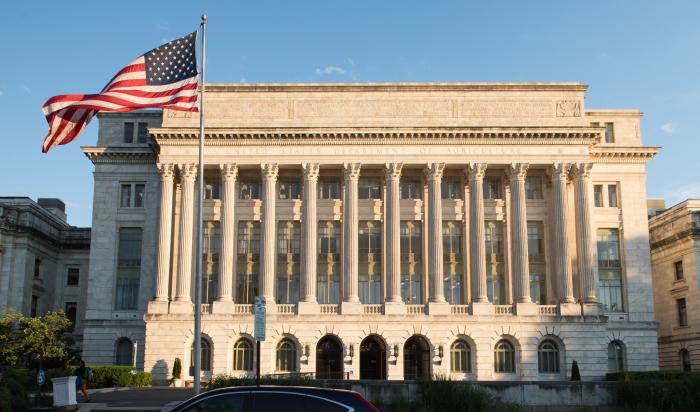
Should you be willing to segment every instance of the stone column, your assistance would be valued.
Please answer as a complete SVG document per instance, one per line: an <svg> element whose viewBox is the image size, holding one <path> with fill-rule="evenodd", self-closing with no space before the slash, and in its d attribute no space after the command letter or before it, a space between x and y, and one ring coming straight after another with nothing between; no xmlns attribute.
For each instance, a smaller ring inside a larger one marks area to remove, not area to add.
<svg viewBox="0 0 700 412"><path fill-rule="evenodd" d="M576 163L573 168L575 187L574 185L576 206L575 213L576 217L577 251L579 274L582 280L582 296L585 303L590 304L598 304L597 294L598 288L598 271L596 257L597 252L592 224L592 212L591 205L592 197L590 191L591 186L590 179L591 163Z"/></svg>
<svg viewBox="0 0 700 412"><path fill-rule="evenodd" d="M442 200L441 185L443 172L445 167L445 163L428 163L425 175L428 186L427 212L428 230L428 273L429 291L428 310L429 314L449 314L449 307L444 296L443 281L444 272L443 263L442 224Z"/></svg>
<svg viewBox="0 0 700 412"><path fill-rule="evenodd" d="M191 291L190 293L193 268L193 247L194 230L193 226L194 216L194 210L195 181L197 173L197 164L182 164L178 166L181 182L180 217L180 221L178 245L178 261L177 284L175 300L171 305L171 312L178 313L192 312Z"/></svg>
<svg viewBox="0 0 700 412"><path fill-rule="evenodd" d="M387 278L385 314L405 314L405 306L401 297L400 224L400 179L403 163L387 163L385 166L385 178L387 189L387 198L385 204L385 217L387 224Z"/></svg>
<svg viewBox="0 0 700 412"><path fill-rule="evenodd" d="M487 166L487 163L470 163L469 168L470 206L470 244L471 248L470 259L470 267L473 291L472 294L472 315L490 314L493 310L492 305L488 302L486 271L485 234L485 228L483 186L483 180Z"/></svg>
<svg viewBox="0 0 700 412"><path fill-rule="evenodd" d="M156 293L152 302L149 302L148 313L167 313L167 303L169 299L169 290L170 266L172 239L173 199L174 177L174 164L158 164L157 167L160 177L161 183L161 198L159 224L159 237L158 248L156 285L155 287Z"/></svg>
<svg viewBox="0 0 700 412"><path fill-rule="evenodd" d="M358 184L361 166L361 163L345 163L344 168L345 189L343 204L343 299L341 306L341 313L346 314L360 314L362 309L359 299L358 290L358 226L359 222L358 215Z"/></svg>
<svg viewBox="0 0 700 412"><path fill-rule="evenodd" d="M551 178L552 180L552 201L554 232L555 262L555 267L559 275L559 297L562 304L574 303L573 290L571 259L568 241L569 225L567 217L567 183L569 172L571 167L571 163L553 163Z"/></svg>
<svg viewBox="0 0 700 412"><path fill-rule="evenodd" d="M266 163L261 165L263 182L262 205L262 241L260 289L259 293L266 302L266 310L268 311L276 305L274 286L275 284L276 216L276 201L277 193L276 186L279 169L277 163Z"/></svg>
<svg viewBox="0 0 700 412"><path fill-rule="evenodd" d="M232 295L234 271L235 271L234 254L234 247L236 240L234 211L236 194L235 187L238 171L236 164L220 164L222 184L221 221L221 253L219 271L219 279L217 295L217 299L213 304L212 313L232 313L233 307Z"/></svg>
<svg viewBox="0 0 700 412"><path fill-rule="evenodd" d="M320 165L317 163L307 163L302 165L304 174L303 179L302 224L301 232L302 244L300 292L300 301L298 305L298 314L305 314L317 313L320 311L317 301L316 291L317 281L316 275L317 271L317 205L318 191L317 187Z"/></svg>

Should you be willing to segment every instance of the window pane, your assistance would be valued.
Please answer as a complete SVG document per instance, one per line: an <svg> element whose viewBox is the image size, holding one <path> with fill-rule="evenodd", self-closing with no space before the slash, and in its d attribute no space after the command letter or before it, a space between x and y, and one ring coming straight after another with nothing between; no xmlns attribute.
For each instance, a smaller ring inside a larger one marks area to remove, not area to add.
<svg viewBox="0 0 700 412"><path fill-rule="evenodd" d="M538 176L527 176L525 182L526 198L529 200L543 199L542 177Z"/></svg>
<svg viewBox="0 0 700 412"><path fill-rule="evenodd" d="M260 182L256 181L241 181L239 188L239 199L260 199Z"/></svg>
<svg viewBox="0 0 700 412"><path fill-rule="evenodd" d="M126 338L122 338L117 341L116 354L116 365L130 366L133 365L133 345L132 341Z"/></svg>
<svg viewBox="0 0 700 412"><path fill-rule="evenodd" d="M79 268L68 268L67 279L67 285L70 286L75 286L79 284Z"/></svg>
<svg viewBox="0 0 700 412"><path fill-rule="evenodd" d="M400 183L400 189L401 199L419 199L422 197L421 194L422 188L419 188L420 185L418 180L406 179L402 179Z"/></svg>
<svg viewBox="0 0 700 412"><path fill-rule="evenodd" d="M441 184L441 194L442 199L462 199L462 186L459 177L444 177Z"/></svg>
<svg viewBox="0 0 700 412"><path fill-rule="evenodd" d="M459 221L443 221L442 226L443 256L443 289L445 298L449 304L462 304L462 293L463 261L462 252L462 223Z"/></svg>
<svg viewBox="0 0 700 412"><path fill-rule="evenodd" d="M422 248L421 221L402 221L400 229L401 277L401 291L403 302L410 304L419 304L423 302L422 297Z"/></svg>
<svg viewBox="0 0 700 412"><path fill-rule="evenodd" d="M260 392L254 394L255 398L254 405L252 410L263 412L307 412L313 409L307 409L306 404L305 396L296 394L282 393L270 393Z"/></svg>
<svg viewBox="0 0 700 412"><path fill-rule="evenodd" d="M483 181L483 187L484 199L501 199L500 190L500 177L485 177Z"/></svg>
<svg viewBox="0 0 700 412"><path fill-rule="evenodd" d="M682 299L677 299L678 323L680 327L683 327L688 325L687 320L686 303L686 299L684 298L680 298Z"/></svg>
<svg viewBox="0 0 700 412"><path fill-rule="evenodd" d="M279 199L301 199L301 186L300 182L296 181L283 181L279 183Z"/></svg>
<svg viewBox="0 0 700 412"><path fill-rule="evenodd" d="M256 221L240 221L238 231L236 277L236 303L252 304L255 296L258 292L259 258L260 238L260 222Z"/></svg>
<svg viewBox="0 0 700 412"><path fill-rule="evenodd" d="M605 142L608 143L613 143L615 142L614 135L614 124L612 123L605 123Z"/></svg>
<svg viewBox="0 0 700 412"><path fill-rule="evenodd" d="M116 287L115 306L115 310L136 310L138 306L138 295L141 264L142 228L121 228L119 232L118 259Z"/></svg>
<svg viewBox="0 0 700 412"><path fill-rule="evenodd" d="M599 291L601 302L605 310L610 311L624 311L622 296L622 277L619 250L619 240L618 229L597 229L598 250L599 282Z"/></svg>
<svg viewBox="0 0 700 412"><path fill-rule="evenodd" d="M120 207L130 207L131 205L131 184L123 184L122 183L121 188Z"/></svg>
<svg viewBox="0 0 700 412"><path fill-rule="evenodd" d="M134 186L135 190L134 207L144 207L145 185L143 184L137 184Z"/></svg>
<svg viewBox="0 0 700 412"><path fill-rule="evenodd" d="M381 190L380 179L377 177L365 177L359 179L358 188L358 199L381 199Z"/></svg>
<svg viewBox="0 0 700 412"><path fill-rule="evenodd" d="M546 300L546 275L545 270L546 266L544 244L544 230L542 222L528 222L527 230L528 232L528 254L530 281L530 296L535 303L541 304L545 304Z"/></svg>
<svg viewBox="0 0 700 412"><path fill-rule="evenodd" d="M381 239L382 237L380 221L360 221L358 233L359 253L358 259L359 295L360 301L365 304L378 304L382 302L381 295L382 262L381 245Z"/></svg>
<svg viewBox="0 0 700 412"><path fill-rule="evenodd" d="M277 289L276 298L278 304L293 304L299 302L300 262L300 222L296 221L278 221L278 238L277 251L278 255L277 266Z"/></svg>
<svg viewBox="0 0 700 412"><path fill-rule="evenodd" d="M133 143L134 127L134 123L128 122L124 124L124 143Z"/></svg>
<svg viewBox="0 0 700 412"><path fill-rule="evenodd" d="M617 196L617 185L611 184L607 186L608 190L608 207L618 207Z"/></svg>
<svg viewBox="0 0 700 412"><path fill-rule="evenodd" d="M340 190L340 183L338 179L321 179L319 182L319 199L341 199Z"/></svg>
<svg viewBox="0 0 700 412"><path fill-rule="evenodd" d="M334 221L319 221L317 269L317 298L320 304L339 304L340 255L340 222Z"/></svg>
<svg viewBox="0 0 700 412"><path fill-rule="evenodd" d="M220 190L221 186L220 181L212 179L205 179L204 186L204 199L220 199Z"/></svg>
<svg viewBox="0 0 700 412"><path fill-rule="evenodd" d="M684 262L680 261L674 263L675 278L676 280L680 280L684 278L683 267L683 263Z"/></svg>
<svg viewBox="0 0 700 412"><path fill-rule="evenodd" d="M210 397L206 398L183 411L184 412L244 412L245 400L248 395L246 394L243 393L239 394L229 394Z"/></svg>
<svg viewBox="0 0 700 412"><path fill-rule="evenodd" d="M217 295L219 276L219 266L221 247L221 238L220 221L205 221L203 224L202 267L202 303L212 303Z"/></svg>
<svg viewBox="0 0 700 412"><path fill-rule="evenodd" d="M505 274L504 263L503 226L501 221L487 221L485 224L485 237L487 272L487 292L489 301L495 304L500 304L505 301Z"/></svg>
<svg viewBox="0 0 700 412"><path fill-rule="evenodd" d="M147 141L147 137L148 133L147 128L148 124L146 123L138 123L138 133L137 138L138 143L146 143Z"/></svg>
<svg viewBox="0 0 700 412"><path fill-rule="evenodd" d="M594 185L594 206L597 207L603 207L602 185Z"/></svg>

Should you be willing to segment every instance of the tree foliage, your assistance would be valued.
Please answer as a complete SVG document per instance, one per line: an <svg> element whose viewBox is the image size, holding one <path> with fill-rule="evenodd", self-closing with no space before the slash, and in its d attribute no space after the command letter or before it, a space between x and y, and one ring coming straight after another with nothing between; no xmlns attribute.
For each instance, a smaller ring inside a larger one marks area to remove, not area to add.
<svg viewBox="0 0 700 412"><path fill-rule="evenodd" d="M74 354L71 348L73 341L69 335L71 328L71 322L62 311L50 312L40 317L26 317L20 313L8 309L0 319L0 368L26 366L38 360L49 361L67 362L73 358Z"/></svg>

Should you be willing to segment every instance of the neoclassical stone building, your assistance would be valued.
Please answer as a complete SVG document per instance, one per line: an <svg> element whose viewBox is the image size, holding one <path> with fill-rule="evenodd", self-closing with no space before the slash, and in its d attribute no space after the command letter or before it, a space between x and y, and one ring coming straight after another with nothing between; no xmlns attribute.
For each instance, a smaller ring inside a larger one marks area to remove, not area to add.
<svg viewBox="0 0 700 412"><path fill-rule="evenodd" d="M171 111L100 115L98 146L82 148L95 165L94 211L84 355L91 363L110 363L137 341L137 364L165 381L177 356L190 365L194 309L203 311L203 372L205 379L215 374L250 374L254 366L252 299L259 295L267 301L267 337L261 348L262 373L314 373L319 377L343 377L351 379L412 379L441 373L456 379L503 380L544 380L565 378L576 359L584 379L595 379L612 370L649 370L658 368L646 206L645 165L659 149L642 146L639 129L640 111L584 109L585 85L575 83L416 84L215 84L207 85L202 308L193 308L198 115Z"/></svg>

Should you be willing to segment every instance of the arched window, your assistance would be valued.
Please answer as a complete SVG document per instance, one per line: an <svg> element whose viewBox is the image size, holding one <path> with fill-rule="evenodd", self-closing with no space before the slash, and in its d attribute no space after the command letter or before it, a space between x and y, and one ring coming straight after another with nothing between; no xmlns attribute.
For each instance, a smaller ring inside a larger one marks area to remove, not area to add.
<svg viewBox="0 0 700 412"><path fill-rule="evenodd" d="M495 372L500 373L515 373L515 351L513 345L509 342L505 340L501 340L496 345L494 350L495 366Z"/></svg>
<svg viewBox="0 0 700 412"><path fill-rule="evenodd" d="M620 341L615 340L609 343L608 348L608 370L611 372L624 372L624 347Z"/></svg>
<svg viewBox="0 0 700 412"><path fill-rule="evenodd" d="M240 371L251 371L253 368L253 350L252 345L248 339L241 338L234 344L233 353L233 370Z"/></svg>
<svg viewBox="0 0 700 412"><path fill-rule="evenodd" d="M688 350L686 349L681 349L680 354L682 369L685 372L690 372L692 369L690 355Z"/></svg>
<svg viewBox="0 0 700 412"><path fill-rule="evenodd" d="M117 340L116 347L116 355L115 364L120 365L131 366L133 363L133 344L131 340L127 338L123 337Z"/></svg>
<svg viewBox="0 0 700 412"><path fill-rule="evenodd" d="M276 371L291 372L296 372L296 366L297 352L295 344L289 339L285 338L279 343L277 348L276 367Z"/></svg>
<svg viewBox="0 0 700 412"><path fill-rule="evenodd" d="M451 371L456 372L471 373L471 351L469 346L464 340L460 339L453 343L450 350L451 362Z"/></svg>
<svg viewBox="0 0 700 412"><path fill-rule="evenodd" d="M201 355L200 359L201 363L201 371L211 371L211 359L212 351L210 342L206 338L201 338ZM190 358L191 364L193 367L195 358L194 351L194 341L191 348L191 354Z"/></svg>
<svg viewBox="0 0 700 412"><path fill-rule="evenodd" d="M538 352L538 363L539 373L560 373L560 362L559 349L556 343L550 339L546 339L539 345Z"/></svg>

